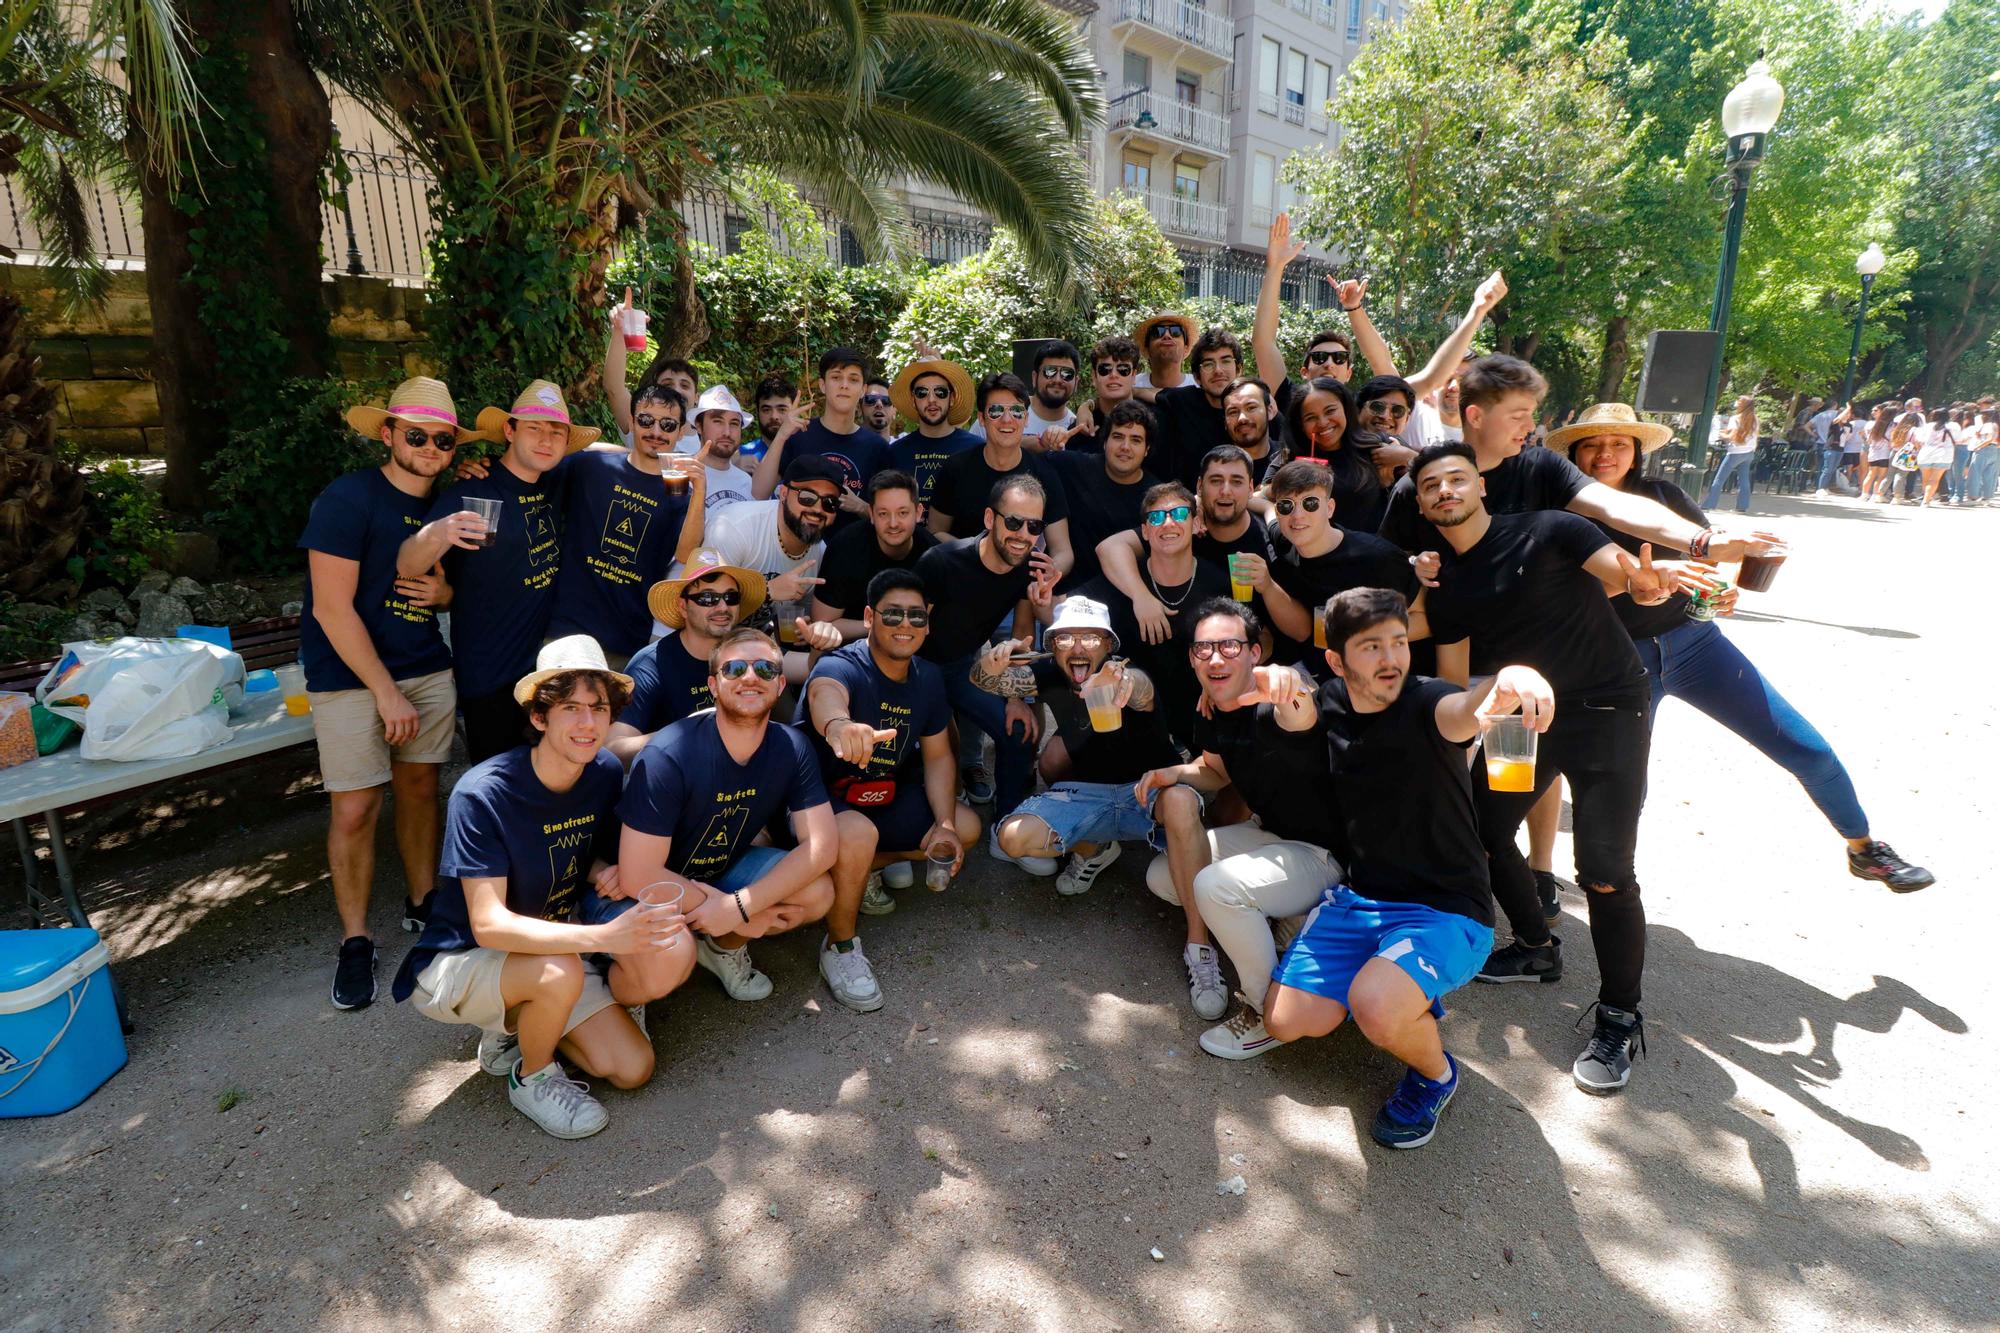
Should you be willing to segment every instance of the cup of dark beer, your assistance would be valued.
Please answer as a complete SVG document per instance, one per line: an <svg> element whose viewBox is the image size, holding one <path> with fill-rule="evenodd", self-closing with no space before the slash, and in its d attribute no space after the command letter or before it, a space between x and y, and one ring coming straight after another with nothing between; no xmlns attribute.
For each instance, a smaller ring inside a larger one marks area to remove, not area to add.
<svg viewBox="0 0 2000 1333"><path fill-rule="evenodd" d="M1789 554L1788 547L1781 544L1772 547L1764 554L1746 554L1742 560L1737 583L1741 589L1756 592L1763 592L1768 590Z"/></svg>

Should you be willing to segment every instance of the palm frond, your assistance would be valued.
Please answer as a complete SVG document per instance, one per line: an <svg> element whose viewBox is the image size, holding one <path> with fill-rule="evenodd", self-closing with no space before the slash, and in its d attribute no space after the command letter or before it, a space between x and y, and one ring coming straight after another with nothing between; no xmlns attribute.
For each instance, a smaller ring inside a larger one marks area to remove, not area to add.
<svg viewBox="0 0 2000 1333"><path fill-rule="evenodd" d="M19 176L30 214L42 239L43 254L64 318L73 319L101 305L108 289L109 275L98 254L90 222L84 182L79 180L67 156L53 150L48 135L29 138L20 156Z"/></svg>

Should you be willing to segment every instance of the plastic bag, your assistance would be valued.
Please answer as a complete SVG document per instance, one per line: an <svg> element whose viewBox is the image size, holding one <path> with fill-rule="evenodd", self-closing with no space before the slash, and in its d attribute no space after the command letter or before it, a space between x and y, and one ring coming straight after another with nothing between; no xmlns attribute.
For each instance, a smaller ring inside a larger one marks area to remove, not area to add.
<svg viewBox="0 0 2000 1333"><path fill-rule="evenodd" d="M182 757L225 742L229 736L228 711L242 702L243 663L239 655L195 639L126 639L66 644L64 655L37 688L36 696L48 711L81 723L84 731L81 753L84 759L132 761Z"/></svg>
<svg viewBox="0 0 2000 1333"><path fill-rule="evenodd" d="M62 656L35 689L34 699L49 711L88 727L87 711L91 703L123 669L141 662L160 659L205 656L222 663L223 672L220 684L225 705L232 713L243 707L245 670L240 654L197 639L124 637L113 639L64 643Z"/></svg>

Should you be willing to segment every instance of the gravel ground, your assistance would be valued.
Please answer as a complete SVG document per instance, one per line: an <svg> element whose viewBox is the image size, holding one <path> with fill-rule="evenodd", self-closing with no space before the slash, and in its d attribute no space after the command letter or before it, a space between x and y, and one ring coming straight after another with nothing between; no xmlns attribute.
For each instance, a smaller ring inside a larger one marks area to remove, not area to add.
<svg viewBox="0 0 2000 1333"><path fill-rule="evenodd" d="M386 1002L401 885L386 844L376 923L384 947L384 1004L343 1015L325 1001L335 932L323 876L323 804L306 770L277 766L96 821L81 873L138 1022L129 1067L77 1111L0 1129L1 1329L588 1327L682 1329L1975 1329L2000 1324L1999 1180L1991 1153L1995 990L1974 941L1993 938L1991 750L1990 623L1964 615L1958 574L1986 567L2000 514L1759 500L1798 547L1772 594L1752 598L1729 632L1838 743L1881 835L1940 874L1937 888L1900 899L1846 876L1838 842L1789 778L1705 718L1674 702L1660 716L1640 862L1652 915L1648 1055L1625 1096L1600 1102L1575 1092L1566 1071L1595 981L1577 894L1566 894L1570 976L1558 987L1467 988L1445 1022L1466 1082L1431 1148L1393 1155L1366 1141L1366 1126L1399 1071L1350 1031L1234 1065L1201 1054L1178 963L1178 932L1138 880L1145 858L1131 853L1076 901L980 858L947 896L906 891L894 917L863 922L889 1003L865 1017L834 1005L816 974L814 933L757 948L778 990L762 1005L733 1005L704 972L652 1016L661 1069L645 1090L606 1094L611 1128L578 1144L542 1137L473 1062L473 1038Z"/></svg>

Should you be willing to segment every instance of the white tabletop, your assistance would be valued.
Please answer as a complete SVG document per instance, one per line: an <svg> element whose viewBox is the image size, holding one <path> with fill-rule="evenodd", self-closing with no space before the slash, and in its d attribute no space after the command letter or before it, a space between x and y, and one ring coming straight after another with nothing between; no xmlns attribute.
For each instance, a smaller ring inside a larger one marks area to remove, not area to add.
<svg viewBox="0 0 2000 1333"><path fill-rule="evenodd" d="M285 748L313 739L311 715L291 716L284 709L280 692L272 690L247 695L244 711L231 717L231 737L225 743L182 758L125 762L82 759L80 748L74 745L12 768L0 769L0 822L55 810Z"/></svg>

